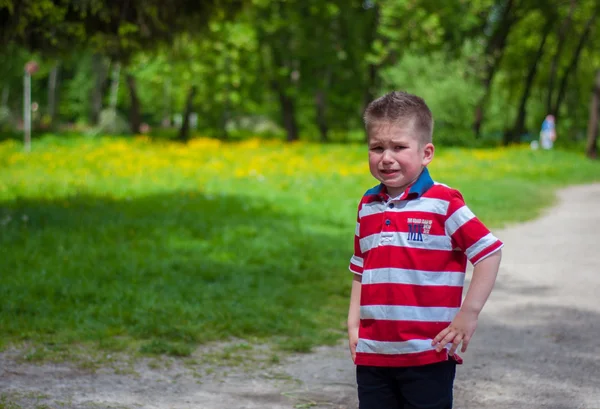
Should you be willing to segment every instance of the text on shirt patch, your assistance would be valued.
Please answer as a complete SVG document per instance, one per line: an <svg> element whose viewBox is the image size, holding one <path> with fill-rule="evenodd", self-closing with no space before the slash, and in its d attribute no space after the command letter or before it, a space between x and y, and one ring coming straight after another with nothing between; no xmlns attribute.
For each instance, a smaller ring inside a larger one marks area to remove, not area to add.
<svg viewBox="0 0 600 409"><path fill-rule="evenodd" d="M408 226L408 241L414 241L423 242L423 234L429 234L432 224L432 220L416 218L407 218Z"/></svg>

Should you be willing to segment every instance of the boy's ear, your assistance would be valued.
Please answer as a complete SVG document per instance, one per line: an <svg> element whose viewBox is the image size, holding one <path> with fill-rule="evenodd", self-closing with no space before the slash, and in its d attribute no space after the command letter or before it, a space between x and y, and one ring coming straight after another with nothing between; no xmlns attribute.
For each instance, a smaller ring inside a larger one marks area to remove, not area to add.
<svg viewBox="0 0 600 409"><path fill-rule="evenodd" d="M427 143L423 148L423 159L422 164L423 166L427 166L432 160L434 156L435 150L435 146L431 143Z"/></svg>

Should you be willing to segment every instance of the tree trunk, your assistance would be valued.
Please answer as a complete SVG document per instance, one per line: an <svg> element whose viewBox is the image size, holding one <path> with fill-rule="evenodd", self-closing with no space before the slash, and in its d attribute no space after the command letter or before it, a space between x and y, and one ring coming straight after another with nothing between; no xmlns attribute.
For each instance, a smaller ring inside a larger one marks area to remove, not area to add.
<svg viewBox="0 0 600 409"><path fill-rule="evenodd" d="M229 139L229 135L227 127L228 123L229 123L231 114L230 113L230 106L229 97L227 96L226 95L225 100L223 106L223 110L221 114L221 135L220 139L221 139L225 141Z"/></svg>
<svg viewBox="0 0 600 409"><path fill-rule="evenodd" d="M363 100L360 114L362 118L367 107L375 98L375 92L378 88L378 82L379 66L375 64L368 64L367 71L366 85L364 88ZM381 13L381 9L377 2L374 2L373 10L367 32L369 36L368 43L372 45L378 37ZM368 134L365 127L364 139L368 142ZM349 47L353 46L351 43Z"/></svg>
<svg viewBox="0 0 600 409"><path fill-rule="evenodd" d="M363 113L366 108L375 98L375 91L377 88L378 66L374 64L368 64L367 82L367 86L365 88L363 100L363 107L362 109Z"/></svg>
<svg viewBox="0 0 600 409"><path fill-rule="evenodd" d="M287 135L287 141L295 141L299 139L296 117L295 96L289 94L287 90L296 88L295 79L291 78L292 73L297 72L298 65L294 60L296 52L294 39L288 24L273 32L268 33L258 24L257 29L257 36L265 61L260 62L261 66L265 72L270 87L277 96L279 100L280 111L282 116L282 122ZM270 12L267 8L263 8L262 18L269 19L273 13L283 19L287 17L285 2L271 2L272 6ZM266 63L270 59L270 64ZM281 74L286 71L286 75Z"/></svg>
<svg viewBox="0 0 600 409"><path fill-rule="evenodd" d="M227 125L230 119L230 107L231 103L230 99L230 81L231 77L230 68L230 60L226 52L225 59L225 68L224 72L226 79L224 89L224 94L223 109L221 115L221 124L222 134L221 139L226 140L230 139L228 134Z"/></svg>
<svg viewBox="0 0 600 409"><path fill-rule="evenodd" d="M322 89L318 89L315 96L316 118L320 134L320 140L324 143L328 142L328 129L326 117L326 100L325 91Z"/></svg>
<svg viewBox="0 0 600 409"><path fill-rule="evenodd" d="M104 87L107 77L107 67L102 57L95 53L92 58L92 66L95 78L95 84L92 91L91 102L90 122L94 125L98 123L100 113L102 109L102 104L104 91Z"/></svg>
<svg viewBox="0 0 600 409"><path fill-rule="evenodd" d="M2 107L7 107L8 105L8 101L10 93L10 86L7 84L5 84L3 88L1 104Z"/></svg>
<svg viewBox="0 0 600 409"><path fill-rule="evenodd" d="M365 35L360 43L356 44L356 31L360 29L356 27L355 14L351 13L346 14L342 12L339 16L340 32L338 39L334 40L336 44L341 44L342 49L346 52L348 57L344 65L349 68L352 74L359 82L356 83L356 87L359 91L360 99L357 98L356 109L356 116L361 119L368 104L374 99L375 92L378 88L378 65L374 64L365 64L366 56L373 48L373 44L380 39L385 42L385 38L381 38L378 28L380 23L380 5L372 1L363 2L360 13L365 22L365 26L360 28L361 32ZM348 141L345 136L344 141ZM365 131L365 140L367 136Z"/></svg>
<svg viewBox="0 0 600 409"><path fill-rule="evenodd" d="M118 100L118 93L120 78L120 67L121 69L120 63L116 62L114 66L112 71L111 82L110 106L110 109L116 111L117 104Z"/></svg>
<svg viewBox="0 0 600 409"><path fill-rule="evenodd" d="M31 149L31 76L29 72L25 72L24 75L23 99L24 105L23 126L24 134L24 150L29 153Z"/></svg>
<svg viewBox="0 0 600 409"><path fill-rule="evenodd" d="M294 97L289 95L285 90L293 86L292 80L287 77L283 77L275 71L275 77L271 83L273 89L278 96L282 117L283 125L286 131L288 143L299 139L298 129L296 117L296 107ZM276 45L271 47L273 58L275 65L278 69L285 68L292 69L293 65L289 60L284 59L284 56L290 57L285 53L281 52ZM281 48L288 47L288 43L283 36L281 39Z"/></svg>
<svg viewBox="0 0 600 409"><path fill-rule="evenodd" d="M587 133L587 139L586 156L592 159L598 159L598 146L597 142L598 138L600 97L600 69L597 69L595 76L595 82L591 97L589 113L589 117Z"/></svg>
<svg viewBox="0 0 600 409"><path fill-rule="evenodd" d="M329 142L329 137L328 133L329 129L327 119L327 98L331 83L332 73L331 67L327 67L325 70L324 77L319 87L316 92L315 99L316 117L317 125L319 129L320 137L321 142L325 143Z"/></svg>
<svg viewBox="0 0 600 409"><path fill-rule="evenodd" d="M130 128L132 133L136 134L140 134L141 123L140 102L137 94L136 83L135 77L132 74L128 73L126 75L126 80L128 85L130 98L130 113L129 117L130 121Z"/></svg>
<svg viewBox="0 0 600 409"><path fill-rule="evenodd" d="M297 141L299 138L297 123L296 118L296 108L294 99L286 94L278 82L275 86L278 95L284 128L285 128L287 136L287 141L290 142Z"/></svg>
<svg viewBox="0 0 600 409"><path fill-rule="evenodd" d="M374 93L377 88L378 70L378 66L374 64L369 64L368 69L367 85L365 88L363 99L363 107L361 113L361 117L364 113L364 112L370 103L376 98ZM368 133L365 127L365 133L364 135L365 141L368 141Z"/></svg>
<svg viewBox="0 0 600 409"><path fill-rule="evenodd" d="M185 112L184 112L182 124L177 139L181 142L185 142L189 141L189 128L190 114L192 113L194 100L197 90L196 86L194 84L190 89L188 95L186 103Z"/></svg>
<svg viewBox="0 0 600 409"><path fill-rule="evenodd" d="M554 82L557 74L558 64L565 42L567 36L566 35L571 22L573 13L576 7L577 0L571 0L569 12L559 30L557 50L552 60L551 69L551 73L549 79L547 97L547 102L546 104L547 108L546 112L552 113L553 103Z"/></svg>
<svg viewBox="0 0 600 409"><path fill-rule="evenodd" d="M541 41L533 62L530 66L528 74L525 81L525 84L519 107L518 116L513 127L512 131L509 135L509 138L505 138L504 142L505 146L512 142L518 141L525 130L525 122L527 113L526 110L526 106L537 71L540 61L544 53L544 50L547 39L551 31L553 22L549 19L544 27Z"/></svg>
<svg viewBox="0 0 600 409"><path fill-rule="evenodd" d="M48 114L50 121L49 126L53 126L56 114L57 94L57 88L59 69L59 63L57 62L53 67L50 73L48 83Z"/></svg>
<svg viewBox="0 0 600 409"><path fill-rule="evenodd" d="M570 63L563 75L561 81L557 98L556 103L551 112L557 120L559 115L559 111L563 101L567 86L570 73L576 70L582 50L590 32L597 15L600 7L596 7L592 16L588 19Z"/></svg>
<svg viewBox="0 0 600 409"><path fill-rule="evenodd" d="M484 66L485 74L483 82L484 89L484 93L478 102L475 111L473 129L476 137L480 137L481 129L484 119L484 113L491 90L493 79L502 59L506 45L506 41L509 33L512 27L517 20L513 14L513 0L507 0L501 19L496 24L494 32L488 42L484 56L486 62Z"/></svg>
<svg viewBox="0 0 600 409"><path fill-rule="evenodd" d="M163 88L163 115L162 126L167 127L171 127L171 78L167 78L164 83Z"/></svg>

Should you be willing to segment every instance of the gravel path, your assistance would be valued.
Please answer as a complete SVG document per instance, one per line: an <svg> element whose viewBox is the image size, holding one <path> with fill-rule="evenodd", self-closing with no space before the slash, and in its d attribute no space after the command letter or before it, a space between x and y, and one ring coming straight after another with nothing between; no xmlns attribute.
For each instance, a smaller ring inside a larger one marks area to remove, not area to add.
<svg viewBox="0 0 600 409"><path fill-rule="evenodd" d="M600 184L567 188L559 192L560 202L537 220L494 232L506 243L499 279L493 294L482 314L477 332L457 374L455 407L461 409L543 408L564 409L600 409ZM138 362L126 371L115 371L113 367L90 372L65 364L35 365L20 363L14 358L20 351L6 351L0 355L0 406L13 402L24 408L57 408L240 409L329 408L348 409L357 407L353 368L344 343L338 346L319 348L314 353L287 357L279 364L255 372L239 367L202 376L177 360L164 361L158 365L149 361Z"/></svg>

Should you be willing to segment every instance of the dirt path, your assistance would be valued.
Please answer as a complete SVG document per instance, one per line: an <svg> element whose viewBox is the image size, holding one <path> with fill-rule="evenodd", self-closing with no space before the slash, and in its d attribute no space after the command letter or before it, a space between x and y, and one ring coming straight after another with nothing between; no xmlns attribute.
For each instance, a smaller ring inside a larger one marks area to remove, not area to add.
<svg viewBox="0 0 600 409"><path fill-rule="evenodd" d="M539 408L566 409L600 409L600 184L568 188L560 192L560 203L538 220L495 232L505 243L504 258L497 286L481 317L479 327L457 375L455 407L462 409ZM311 354L287 357L279 364L255 372L241 368L200 376L178 361L140 362L127 370L101 369L91 373L63 364L32 365L15 362L13 350L0 354L0 408L13 408L5 403L14 402L25 408L86 408L211 409L356 408L356 403L353 367L348 357L345 342L336 347L321 348Z"/></svg>

